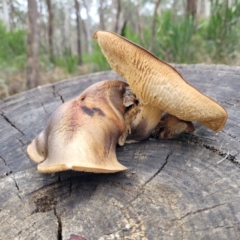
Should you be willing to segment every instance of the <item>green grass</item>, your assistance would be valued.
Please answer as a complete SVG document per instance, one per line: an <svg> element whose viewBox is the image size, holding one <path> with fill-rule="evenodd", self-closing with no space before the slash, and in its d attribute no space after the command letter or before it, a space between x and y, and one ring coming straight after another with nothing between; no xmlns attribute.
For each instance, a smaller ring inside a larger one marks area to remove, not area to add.
<svg viewBox="0 0 240 240"><path fill-rule="evenodd" d="M18 30L10 32L7 31L6 28L2 22L0 20L0 70L5 69L5 71L11 71L16 69L23 68L26 66L26 32L21 30Z"/></svg>
<svg viewBox="0 0 240 240"><path fill-rule="evenodd" d="M236 3L234 7L230 8L224 3L218 4L217 0L212 0L211 14L209 18L199 19L194 19L190 16L182 15L178 15L170 10L167 10L157 17L156 30L156 35L152 47L152 53L164 61L172 63L196 63L200 62L211 63L221 63L230 65L239 64L240 48L240 3ZM0 76L7 76L20 71L24 72L26 67L26 56L27 32L22 30L8 31L0 20ZM47 50L49 46L40 46L40 60L41 70L48 72L54 71L56 66L62 69L68 74L79 74L78 57L72 53L70 49L66 49L61 56L55 56L54 63L50 62ZM95 72L107 70L111 69L95 39L92 43L93 47L93 54L83 54L83 65L88 67L89 71ZM133 31L129 25L125 26L123 31L126 38L148 49L151 44L152 35L151 28L151 16L142 16L144 25L142 26L143 36L139 36L136 32Z"/></svg>

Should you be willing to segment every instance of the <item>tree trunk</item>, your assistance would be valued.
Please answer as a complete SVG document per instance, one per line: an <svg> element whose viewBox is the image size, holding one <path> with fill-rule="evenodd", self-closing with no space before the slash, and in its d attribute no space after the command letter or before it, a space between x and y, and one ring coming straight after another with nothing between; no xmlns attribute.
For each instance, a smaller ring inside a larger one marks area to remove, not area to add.
<svg viewBox="0 0 240 240"><path fill-rule="evenodd" d="M75 4L76 16L77 34L77 44L78 60L78 64L81 65L82 65L82 58L81 43L81 38L80 23L80 8L79 1L77 0L75 0Z"/></svg>
<svg viewBox="0 0 240 240"><path fill-rule="evenodd" d="M195 17L197 10L197 0L187 0L187 15L192 15L193 19Z"/></svg>
<svg viewBox="0 0 240 240"><path fill-rule="evenodd" d="M40 84L39 65L39 61L38 57L39 51L39 40L38 29L39 31L38 22L38 15L37 4L36 0L28 0L28 22L27 53L27 84L26 84L28 89L38 86Z"/></svg>
<svg viewBox="0 0 240 240"><path fill-rule="evenodd" d="M71 48L71 39L70 22L70 8L69 6L65 6L64 9L64 24L63 41L63 45L64 49Z"/></svg>
<svg viewBox="0 0 240 240"><path fill-rule="evenodd" d="M15 28L15 24L13 19L15 16L15 15L14 11L15 13L14 9L13 0L9 0L9 9L10 23L10 28L11 30Z"/></svg>
<svg viewBox="0 0 240 240"><path fill-rule="evenodd" d="M45 10L44 5L45 7L45 3L41 1L40 0L38 5L39 17L39 21L38 19L39 25L39 45L43 47L41 48L44 48L45 53L46 52L48 51L45 46L49 45L48 44L48 37L46 24L44 20L44 16Z"/></svg>
<svg viewBox="0 0 240 240"><path fill-rule="evenodd" d="M121 9L121 1L119 0L112 0L112 31L116 32L117 34L119 30L120 17ZM117 10L116 11L116 13L114 13L113 9Z"/></svg>
<svg viewBox="0 0 240 240"><path fill-rule="evenodd" d="M99 10L98 8L99 16L99 22L100 28L101 30L105 30L105 26L104 13L104 9L103 4L104 0L99 0Z"/></svg>
<svg viewBox="0 0 240 240"><path fill-rule="evenodd" d="M137 23L137 27L138 35L140 36L141 44L142 45L146 46L145 41L143 32L143 28L142 21L140 13L141 7L141 2L142 1L138 0L136 2L136 9Z"/></svg>
<svg viewBox="0 0 240 240"><path fill-rule="evenodd" d="M90 54L92 52L91 37L91 31L90 33L91 25L91 17L89 15L89 10L86 0L84 0L82 1L84 6L86 10L86 12L87 18L85 22L86 32L86 36L87 52Z"/></svg>
<svg viewBox="0 0 240 240"><path fill-rule="evenodd" d="M37 171L37 165L30 160L26 153L26 148L29 143L43 128L53 111L64 102L79 94L90 85L105 79L120 79L119 75L111 71L92 74L50 84L18 94L0 102L0 239L24 239L79 240L83 237L88 240L129 239L169 240L222 239L239 239L240 227L240 193L240 150L240 127L239 123L240 113L240 84L239 80L240 68L220 65L202 65L183 65L177 66L178 71L193 85L222 104L229 113L229 118L222 131L216 133L197 123L196 130L192 135L184 134L180 139L164 140L156 140L151 138L145 141L126 144L122 147L117 147L117 158L129 170L113 174L94 174L69 171L52 174L42 174Z"/></svg>
<svg viewBox="0 0 240 240"><path fill-rule="evenodd" d="M47 4L48 14L48 34L49 48L50 60L53 64L54 62L54 58L53 41L53 18L52 5L51 0L46 0Z"/></svg>
<svg viewBox="0 0 240 240"><path fill-rule="evenodd" d="M10 22L9 13L8 4L7 0L3 0L2 3L3 15L3 19L5 24L8 31L10 30Z"/></svg>
<svg viewBox="0 0 240 240"><path fill-rule="evenodd" d="M152 33L150 43L149 51L153 51L152 50L154 43L156 32L156 25L158 13L159 5L160 7L161 0L156 0L155 3L154 13L153 17L152 28Z"/></svg>

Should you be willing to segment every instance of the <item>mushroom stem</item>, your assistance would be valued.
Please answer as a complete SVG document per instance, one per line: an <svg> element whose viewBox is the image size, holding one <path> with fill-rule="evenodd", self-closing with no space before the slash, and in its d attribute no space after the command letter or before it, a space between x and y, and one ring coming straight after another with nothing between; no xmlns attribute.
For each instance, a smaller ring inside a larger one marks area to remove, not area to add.
<svg viewBox="0 0 240 240"><path fill-rule="evenodd" d="M139 141L144 140L149 137L154 128L155 128L160 120L162 113L162 111L157 108L147 104L148 105L141 104L133 93L129 87L128 86L124 94L123 99L124 104L127 108L126 112L124 116L125 128L125 130L118 140L118 145L123 146L127 139L128 140L132 140Z"/></svg>
<svg viewBox="0 0 240 240"><path fill-rule="evenodd" d="M135 115L131 122L131 131L129 135L127 136L127 140L134 140L139 141L147 139L160 121L163 111L155 107L153 107L149 104L145 105L139 103L137 115Z"/></svg>

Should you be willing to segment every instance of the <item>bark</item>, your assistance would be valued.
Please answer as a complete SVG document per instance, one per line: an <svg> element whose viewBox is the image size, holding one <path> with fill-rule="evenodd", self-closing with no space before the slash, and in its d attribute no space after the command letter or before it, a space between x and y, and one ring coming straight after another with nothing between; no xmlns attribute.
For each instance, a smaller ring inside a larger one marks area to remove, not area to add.
<svg viewBox="0 0 240 240"><path fill-rule="evenodd" d="M151 37L149 50L150 50L151 52L153 47L156 34L156 25L158 13L159 5L160 7L161 0L156 0L155 3L154 13L153 17L152 28L152 33Z"/></svg>
<svg viewBox="0 0 240 240"><path fill-rule="evenodd" d="M66 19L65 10L63 9L67 8L63 3L61 6L61 11L59 15L58 26L59 26L58 29L60 29L58 45L59 45L58 49L59 49L58 51L61 56L63 54L67 51L65 50L69 50L69 46L65 47L67 44L67 40L72 37L68 34L64 32L66 31L65 27L65 17ZM54 50L54 54L55 56L55 52ZM55 51L55 48L54 49Z"/></svg>
<svg viewBox="0 0 240 240"><path fill-rule="evenodd" d="M78 0L75 0L75 4L76 16L77 34L77 44L78 60L78 64L81 65L82 65L82 58L81 43L81 38L80 23L80 5Z"/></svg>
<svg viewBox="0 0 240 240"><path fill-rule="evenodd" d="M136 3L136 11L137 21L137 25L138 35L139 35L141 40L141 44L146 45L145 42L143 31L143 28L142 21L141 17L139 13L140 13L141 5L140 0L137 0Z"/></svg>
<svg viewBox="0 0 240 240"><path fill-rule="evenodd" d="M7 0L3 0L2 3L3 15L3 19L5 24L8 31L10 30L10 19L9 15L8 2Z"/></svg>
<svg viewBox="0 0 240 240"><path fill-rule="evenodd" d="M193 15L191 16L195 17L197 10L197 0L187 0L187 15Z"/></svg>
<svg viewBox="0 0 240 240"><path fill-rule="evenodd" d="M48 12L48 35L49 47L50 61L54 63L54 57L53 40L53 18L52 5L51 0L46 0Z"/></svg>
<svg viewBox="0 0 240 240"><path fill-rule="evenodd" d="M69 6L65 6L64 11L64 26L63 39L63 43L64 49L70 48L71 44L69 41L69 39L71 39L70 22L70 15L69 17L70 13L69 13L70 11Z"/></svg>
<svg viewBox="0 0 240 240"><path fill-rule="evenodd" d="M41 1L39 1L38 10L39 8L39 21L38 19L39 23L39 45L43 47L44 47L44 51L47 51L47 49L45 49L45 45L46 47L48 43L47 35L46 34L47 30L46 29L46 25L44 19L44 9L45 11L43 4L45 4Z"/></svg>
<svg viewBox="0 0 240 240"><path fill-rule="evenodd" d="M14 8L13 1L11 0L9 0L9 9L10 23L10 29L14 29L15 25L13 18L15 17L14 12Z"/></svg>
<svg viewBox="0 0 240 240"><path fill-rule="evenodd" d="M99 22L100 28L101 30L105 30L105 26L104 13L104 9L103 4L104 0L99 0L99 10L98 8L99 14Z"/></svg>
<svg viewBox="0 0 240 240"><path fill-rule="evenodd" d="M28 0L28 27L27 48L27 82L26 84L28 89L38 86L40 84L39 63L38 54L39 56L39 35L38 33L39 29L38 24L38 20L39 16L37 8L37 4L36 0Z"/></svg>
<svg viewBox="0 0 240 240"><path fill-rule="evenodd" d="M116 32L117 34L119 30L120 19L121 7L121 1L119 0L112 0L112 31ZM115 15L113 9L114 11L114 8L116 11Z"/></svg>
<svg viewBox="0 0 240 240"><path fill-rule="evenodd" d="M84 0L82 1L84 6L86 10L87 18L85 22L84 22L86 29L86 36L87 52L90 54L92 52L91 37L91 31L90 33L91 25L91 19L89 15L89 10L88 5L86 1L87 0Z"/></svg>

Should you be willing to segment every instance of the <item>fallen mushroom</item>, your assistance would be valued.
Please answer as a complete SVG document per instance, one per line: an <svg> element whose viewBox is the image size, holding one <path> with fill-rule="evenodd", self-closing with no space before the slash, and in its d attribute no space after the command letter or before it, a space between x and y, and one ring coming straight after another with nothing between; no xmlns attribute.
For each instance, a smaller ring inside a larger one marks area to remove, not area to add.
<svg viewBox="0 0 240 240"><path fill-rule="evenodd" d="M154 131L154 136L161 139L170 139L178 137L181 133L186 132L190 133L194 132L195 128L192 122L188 121L181 120L175 116L172 115L168 113L164 113L160 121Z"/></svg>
<svg viewBox="0 0 240 240"><path fill-rule="evenodd" d="M32 142L28 147L27 151L31 159L38 163L38 171L45 173L56 172L66 170L74 170L78 171L103 173L123 171L127 168L119 163L116 157L116 145L119 138L125 130L124 115L126 108L123 102L123 97L127 87L126 83L114 80L100 82L93 85L88 88L76 98L62 104L51 116L45 128ZM128 105L131 105L133 99L128 101Z"/></svg>
<svg viewBox="0 0 240 240"><path fill-rule="evenodd" d="M134 129L130 132L135 132L131 137L140 139L147 138L151 132L157 125L161 116L164 111L184 121L196 121L215 131L220 131L226 122L228 114L225 109L216 102L203 94L184 80L180 73L170 65L160 60L152 54L143 48L120 36L114 33L105 31L98 31L94 34L94 38L97 39L103 53L110 65L116 72L126 79L131 89L136 96L141 106L141 110L138 116L133 118L131 126ZM144 128L144 134L140 132ZM138 136L139 132L141 136Z"/></svg>

